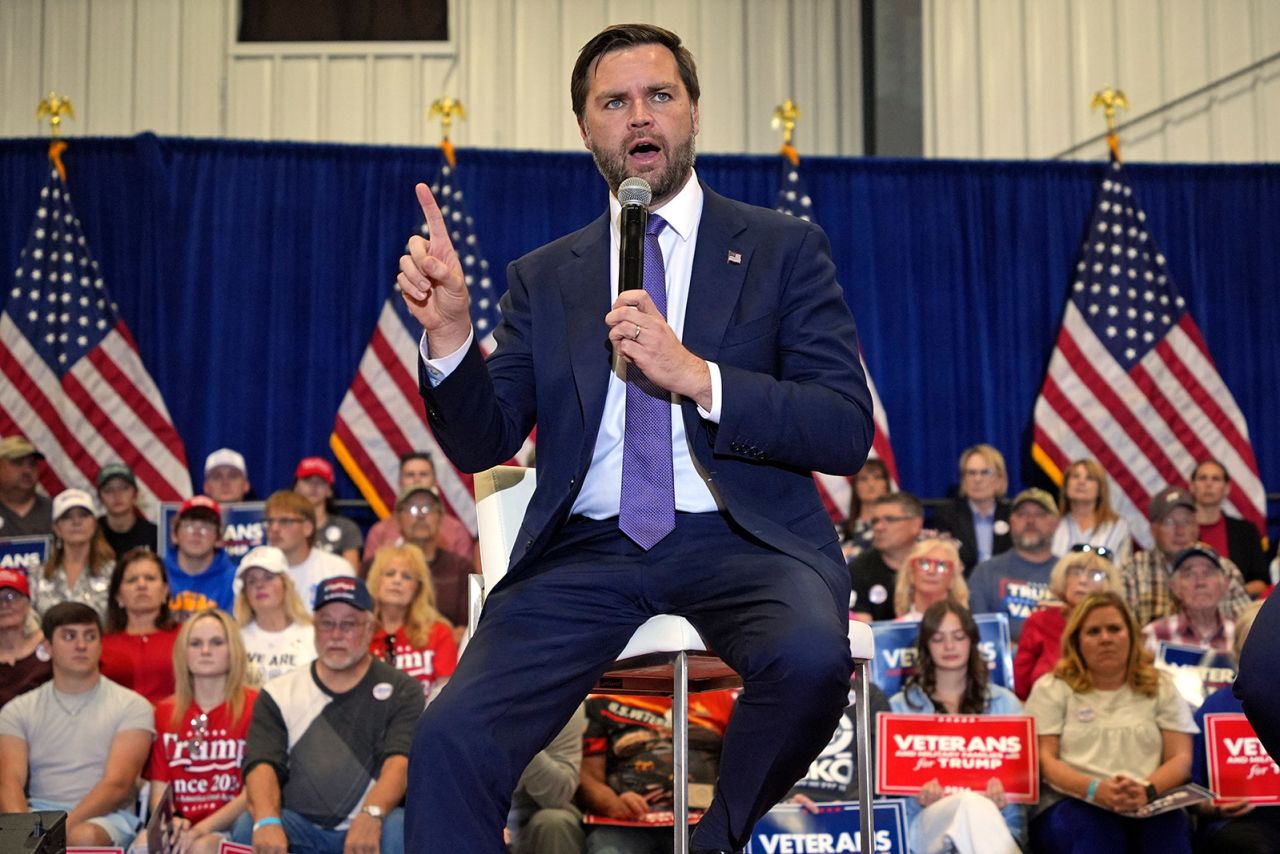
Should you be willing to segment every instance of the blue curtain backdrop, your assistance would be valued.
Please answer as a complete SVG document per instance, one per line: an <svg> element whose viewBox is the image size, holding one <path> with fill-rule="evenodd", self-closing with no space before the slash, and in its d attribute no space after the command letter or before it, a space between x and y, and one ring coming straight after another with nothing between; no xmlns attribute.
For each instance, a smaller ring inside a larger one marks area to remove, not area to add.
<svg viewBox="0 0 1280 854"><path fill-rule="evenodd" d="M420 218L411 187L436 175L441 153L430 149L195 140L145 136L72 140L64 157L74 201L91 248L185 439L197 485L204 454L225 444L244 451L259 495L287 483L300 456L326 452L333 419L394 278L402 245ZM1032 407L1060 324L1069 282L1103 166L1099 163L901 161L810 157L801 161L818 221L830 235L838 270L890 422L905 487L930 497L953 488L957 453L972 442L991 441L1010 459L1014 486L1040 478L1028 455ZM1280 281L1280 165L1130 165L1127 169L1151 228L1228 384L1248 419L1264 481L1273 492L1280 486L1280 366L1274 291ZM498 282L508 261L595 218L605 206L605 188L587 154L461 150L458 177ZM46 142L35 140L0 141L0 265L10 282L46 175ZM780 157L707 155L698 160L699 174L721 194L771 206L781 175Z"/></svg>

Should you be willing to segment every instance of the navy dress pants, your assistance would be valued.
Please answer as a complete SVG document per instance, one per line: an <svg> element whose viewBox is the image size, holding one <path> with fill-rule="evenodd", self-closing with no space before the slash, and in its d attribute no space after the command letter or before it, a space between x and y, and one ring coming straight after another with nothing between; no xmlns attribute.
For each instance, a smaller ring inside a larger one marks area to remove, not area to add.
<svg viewBox="0 0 1280 854"><path fill-rule="evenodd" d="M503 854L502 829L516 782L530 759L554 737L640 624L660 612L685 616L715 651L743 677L744 687L725 735L715 798L692 836L692 848L739 850L746 844L755 822L802 776L827 742L846 706L852 665L847 638L848 576L833 545L829 571L822 571L749 538L721 514L677 514L676 530L646 553L619 532L615 520L572 519L537 563L499 584L487 598L479 625L449 682L420 718L410 757L405 840L406 852Z"/></svg>

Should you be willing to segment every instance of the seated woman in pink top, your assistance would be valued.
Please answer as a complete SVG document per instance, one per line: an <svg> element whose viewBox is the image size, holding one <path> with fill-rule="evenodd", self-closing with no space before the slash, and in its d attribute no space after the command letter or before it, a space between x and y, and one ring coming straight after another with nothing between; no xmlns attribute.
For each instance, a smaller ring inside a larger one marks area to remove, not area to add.
<svg viewBox="0 0 1280 854"><path fill-rule="evenodd" d="M1076 605L1092 593L1107 591L1119 594L1123 592L1118 571L1109 558L1111 554L1107 548L1078 543L1055 564L1049 579L1050 591L1056 601L1050 601L1033 612L1025 622L1014 659L1015 693L1023 702L1027 699L1036 680L1053 669L1061 656L1061 637L1069 616Z"/></svg>
<svg viewBox="0 0 1280 854"><path fill-rule="evenodd" d="M965 581L957 547L953 540L935 537L920 540L907 555L903 567L898 573L894 596L896 621L919 621L931 604L949 599L967 608L969 604L969 589Z"/></svg>
<svg viewBox="0 0 1280 854"><path fill-rule="evenodd" d="M153 704L174 693L172 651L179 627L169 611L169 584L163 561L149 549L140 546L126 553L114 569L108 589L107 614L100 671L104 676L140 694Z"/></svg>

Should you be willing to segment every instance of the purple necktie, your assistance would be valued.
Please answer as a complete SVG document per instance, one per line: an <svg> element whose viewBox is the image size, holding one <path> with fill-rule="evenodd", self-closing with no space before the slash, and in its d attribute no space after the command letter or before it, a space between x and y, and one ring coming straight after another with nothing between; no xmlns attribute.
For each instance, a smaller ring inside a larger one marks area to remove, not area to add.
<svg viewBox="0 0 1280 854"><path fill-rule="evenodd" d="M674 489L670 393L659 388L634 365L628 365L619 524L620 530L647 551L674 529ZM660 216L650 214L647 224L643 258L643 285L658 311L665 317L667 312L665 270L658 237L667 224Z"/></svg>

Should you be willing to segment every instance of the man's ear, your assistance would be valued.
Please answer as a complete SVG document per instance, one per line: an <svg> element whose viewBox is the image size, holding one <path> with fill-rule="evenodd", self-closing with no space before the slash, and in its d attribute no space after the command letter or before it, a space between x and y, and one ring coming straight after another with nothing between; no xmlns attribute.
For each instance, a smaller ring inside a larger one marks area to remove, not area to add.
<svg viewBox="0 0 1280 854"><path fill-rule="evenodd" d="M590 150L591 146L591 138L589 129L584 119L578 117L577 122L584 147Z"/></svg>
<svg viewBox="0 0 1280 854"><path fill-rule="evenodd" d="M698 104L694 102L691 108L692 132L695 137L698 135L700 129Z"/></svg>

